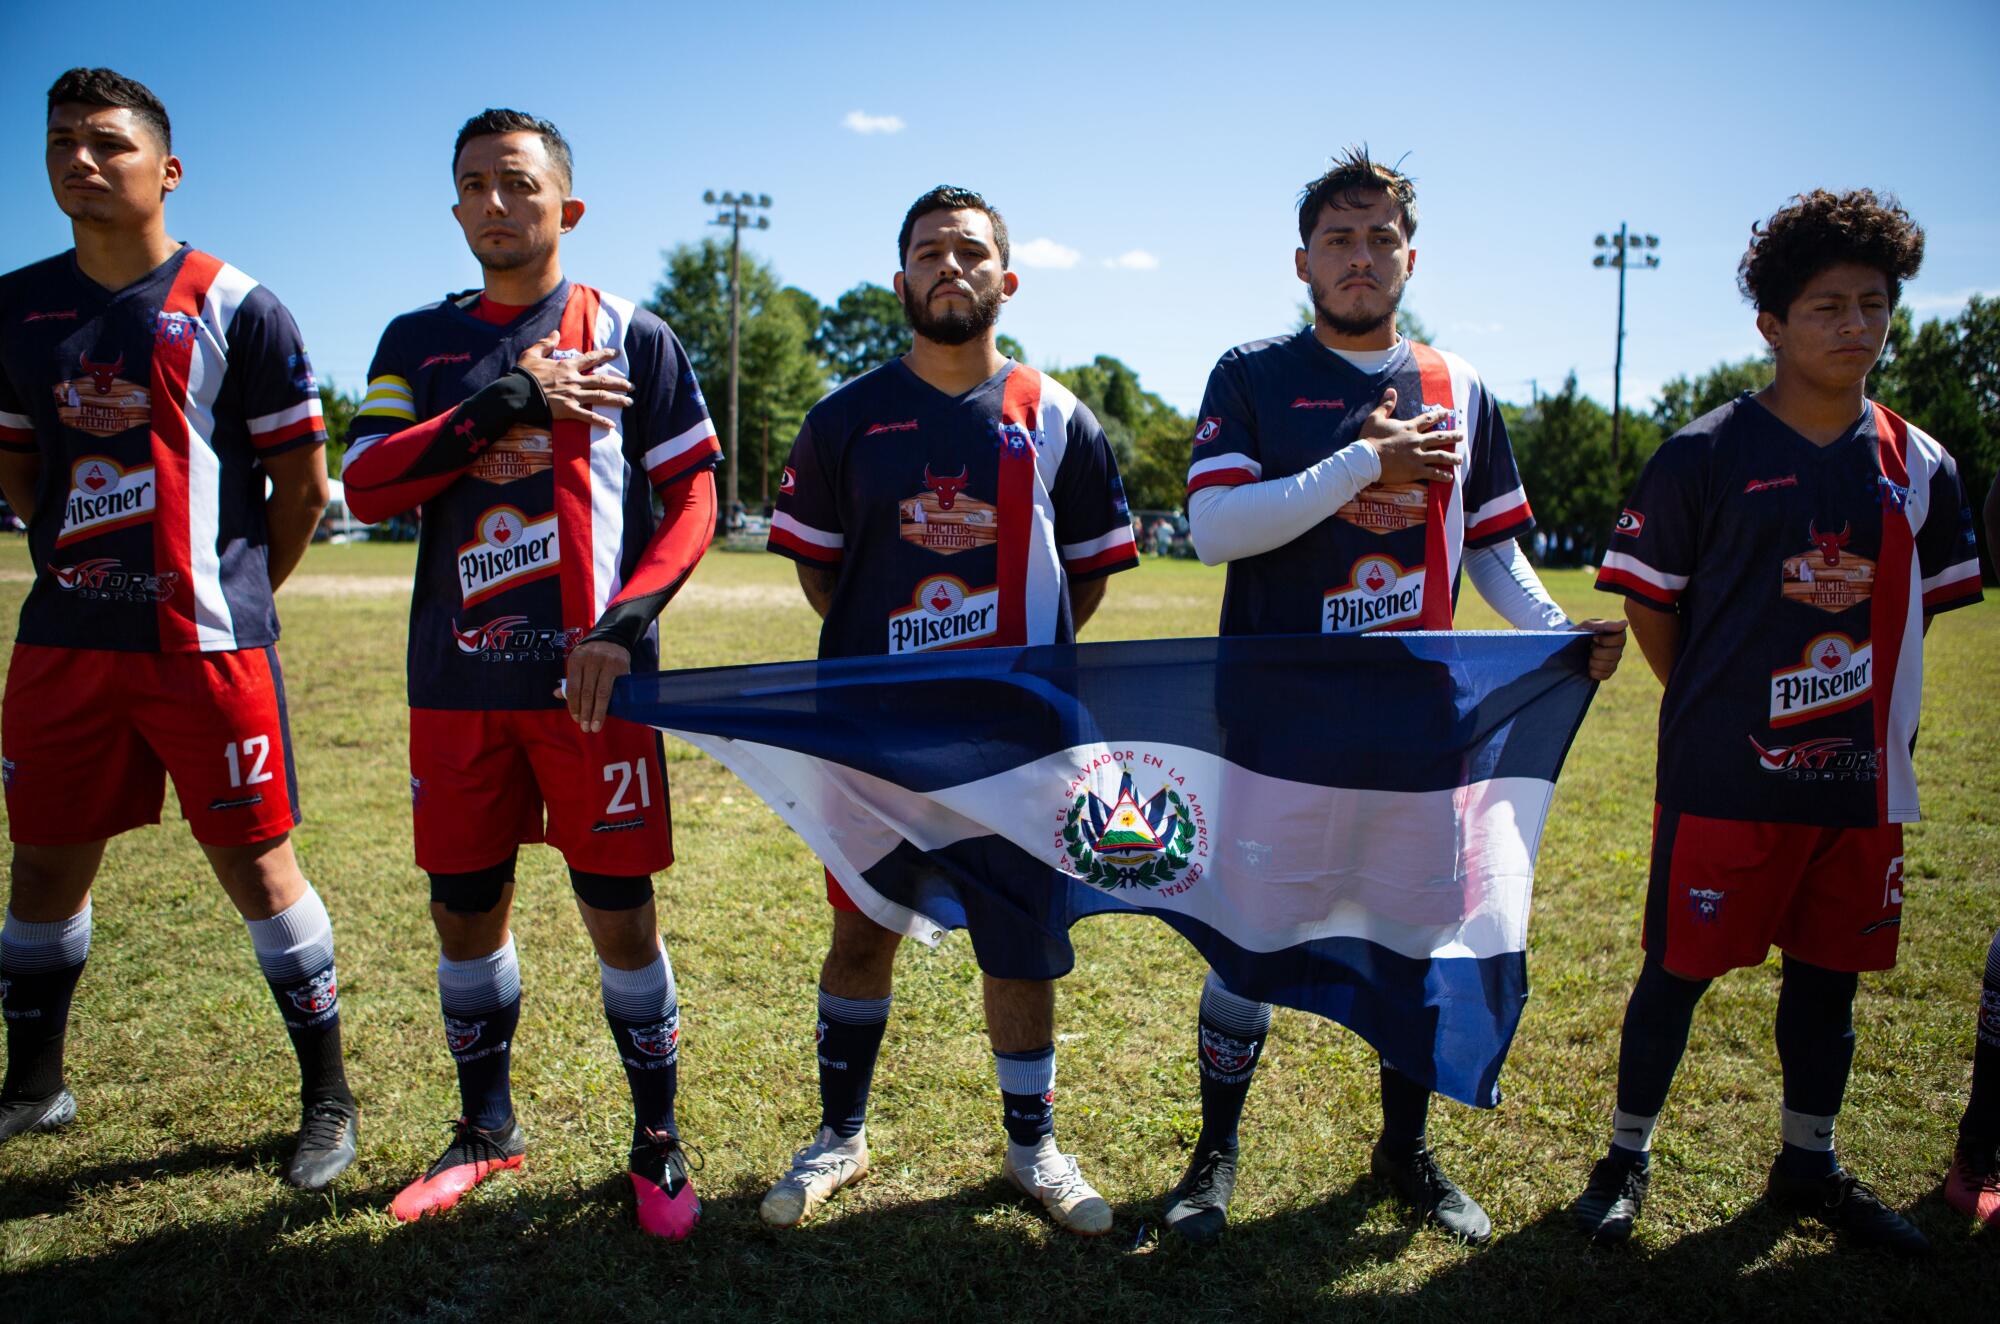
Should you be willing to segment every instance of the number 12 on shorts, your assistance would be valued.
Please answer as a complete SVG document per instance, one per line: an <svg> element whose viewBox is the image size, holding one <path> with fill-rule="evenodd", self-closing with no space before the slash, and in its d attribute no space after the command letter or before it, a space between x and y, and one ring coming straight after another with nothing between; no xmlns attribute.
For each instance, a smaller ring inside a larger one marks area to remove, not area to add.
<svg viewBox="0 0 2000 1324"><path fill-rule="evenodd" d="M229 769L229 786L235 788L272 781L274 775L266 766L270 754L271 744L270 736L259 735L226 744L224 756Z"/></svg>
<svg viewBox="0 0 2000 1324"><path fill-rule="evenodd" d="M617 783L606 806L606 812L612 814L631 813L651 806L648 764L643 760L611 763L603 766L603 781ZM636 804L629 798L635 782L638 796Z"/></svg>

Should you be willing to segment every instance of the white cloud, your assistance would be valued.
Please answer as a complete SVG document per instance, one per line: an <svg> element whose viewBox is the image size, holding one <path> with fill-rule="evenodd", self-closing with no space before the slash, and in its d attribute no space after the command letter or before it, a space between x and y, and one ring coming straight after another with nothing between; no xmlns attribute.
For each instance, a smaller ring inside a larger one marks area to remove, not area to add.
<svg viewBox="0 0 2000 1324"><path fill-rule="evenodd" d="M1906 298L1905 302L1913 314L1955 314L1964 308L1972 296L1994 297L1995 292L1978 288L1966 288L1954 292L1918 295Z"/></svg>
<svg viewBox="0 0 2000 1324"><path fill-rule="evenodd" d="M1044 237L1040 237L1023 244L1013 246L1011 256L1023 265L1035 268L1067 269L1076 266L1082 257L1079 251Z"/></svg>
<svg viewBox="0 0 2000 1324"><path fill-rule="evenodd" d="M1160 264L1156 256L1142 249L1132 249L1114 258L1103 259L1103 265L1107 267L1128 270L1156 270Z"/></svg>
<svg viewBox="0 0 2000 1324"><path fill-rule="evenodd" d="M896 115L873 115L858 109L849 112L842 121L844 127L858 134L868 135L880 133L892 134L900 132L906 127L905 121Z"/></svg>

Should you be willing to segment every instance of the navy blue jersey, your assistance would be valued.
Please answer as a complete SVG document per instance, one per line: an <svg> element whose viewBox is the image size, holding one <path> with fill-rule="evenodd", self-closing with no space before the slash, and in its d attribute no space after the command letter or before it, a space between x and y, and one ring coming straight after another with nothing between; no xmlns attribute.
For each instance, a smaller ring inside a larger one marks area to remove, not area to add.
<svg viewBox="0 0 2000 1324"><path fill-rule="evenodd" d="M1911 759L1921 699L1924 616L1980 600L1974 529L1953 459L1934 439L1874 404L1840 440L1817 447L1747 395L1704 416L1663 444L1647 465L1610 538L1597 586L1681 617L1681 642L1660 710L1657 799L1667 809L1721 818L1850 827L1917 820L1918 804Z"/></svg>
<svg viewBox="0 0 2000 1324"><path fill-rule="evenodd" d="M394 319L382 336L347 456L350 466L374 444L413 424L445 414L513 370L522 353L552 331L560 333L556 355L616 347L620 353L605 366L634 382L632 406L596 408L616 425L611 431L578 423L515 424L482 448L461 475L423 504L409 638L409 702L420 709L529 710L560 707L555 694L571 646L596 623L631 573L658 524L652 493L715 463L720 453L713 425L684 350L664 321L630 301L567 281L504 326L473 316L477 294L455 296ZM657 634L650 628L632 647L633 670L657 668Z"/></svg>
<svg viewBox="0 0 2000 1324"><path fill-rule="evenodd" d="M120 291L108 291L87 278L68 252L0 277L0 449L39 456L36 510L28 532L36 578L22 609L17 639L31 644L141 652L217 651L268 646L279 634L268 568L264 456L325 442L317 386L296 324L274 295L235 267L185 245L164 264Z"/></svg>
<svg viewBox="0 0 2000 1324"><path fill-rule="evenodd" d="M838 570L837 587L819 640L821 658L889 654L949 648L1072 641L1067 581L1105 575L1137 565L1137 552L1115 459L1093 414L1059 383L1017 363L961 396L950 397L918 378L899 358L841 387L809 411L784 470L768 548L803 563Z"/></svg>
<svg viewBox="0 0 2000 1324"><path fill-rule="evenodd" d="M1450 629L1463 548L1489 546L1531 531L1534 524L1498 407L1472 368L1459 357L1405 340L1378 372L1364 372L1325 347L1309 328L1291 336L1246 344L1226 353L1211 373L1195 434L1187 490L1272 480L1298 474L1354 442L1389 387L1397 392L1396 418L1411 418L1436 407L1452 411L1451 425L1464 427L1462 481L1371 485L1331 517L1286 545L1229 563L1220 631L1224 634L1343 633L1399 629Z"/></svg>

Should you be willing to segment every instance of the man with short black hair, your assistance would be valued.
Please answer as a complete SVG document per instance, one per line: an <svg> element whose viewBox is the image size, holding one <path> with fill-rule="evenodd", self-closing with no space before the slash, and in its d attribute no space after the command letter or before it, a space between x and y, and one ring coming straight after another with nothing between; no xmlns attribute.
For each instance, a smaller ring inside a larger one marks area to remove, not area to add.
<svg viewBox="0 0 2000 1324"><path fill-rule="evenodd" d="M370 522L422 508L409 644L410 758L417 863L431 875L431 913L442 942L438 978L446 1041L458 1069L462 1112L446 1150L390 1207L405 1222L447 1209L492 1172L520 1166L525 1149L508 1078L521 989L509 923L519 845L546 840L563 853L584 924L597 951L603 1005L634 1101L629 1171L641 1229L672 1241L688 1236L700 1215L675 1117L680 1024L674 975L659 937L651 875L672 864L665 770L658 733L606 716L615 677L657 665L656 619L704 554L714 522L716 435L687 356L668 326L630 301L568 280L560 267L559 240L582 220L568 144L553 124L515 110L488 110L466 122L454 145L455 215L484 276L483 289L458 293L394 320L382 336L343 466L349 509Z"/></svg>
<svg viewBox="0 0 2000 1324"><path fill-rule="evenodd" d="M1205 564L1229 563L1220 631L1226 635L1452 629L1460 565L1483 597L1516 628L1596 632L1590 674L1601 681L1614 671L1623 644L1622 621L1571 622L1549 596L1515 541L1534 527L1497 402L1465 360L1400 337L1394 319L1415 262L1416 201L1413 180L1356 148L1343 155L1300 195L1295 273L1312 294L1313 325L1293 335L1240 346L1224 355L1211 374L1194 440L1188 486L1192 540ZM1187 1171L1169 1197L1166 1226L1194 1242L1210 1241L1223 1231L1238 1165L1238 1124L1270 1024L1271 1007L1236 993L1212 970L1202 989L1196 1040L1203 1122ZM1467 1242L1484 1243L1492 1232L1486 1213L1443 1172L1426 1141L1431 1082L1384 1058L1379 1071L1383 1129L1372 1155L1372 1171L1425 1217Z"/></svg>
<svg viewBox="0 0 2000 1324"><path fill-rule="evenodd" d="M245 924L300 1061L303 1122L286 1180L310 1190L326 1186L354 1159L358 1114L343 1072L332 928L320 896L301 874L288 833L301 821L281 675L274 590L298 564L329 496L318 390L296 324L274 294L241 271L166 234L163 204L183 178L165 108L148 88L109 69L70 69L48 90L46 164L54 199L71 221L74 250L0 277L0 490L28 521L36 578L24 604L4 700L4 779L13 852L11 901L0 937L0 985L8 1031L8 1071L0 1092L0 1138L66 1125L77 1106L62 1077L69 1006L90 946L92 888L108 837L158 821L169 773L191 830Z"/></svg>
<svg viewBox="0 0 2000 1324"><path fill-rule="evenodd" d="M1919 818L1912 757L1921 700L1924 634L1931 616L1981 599L1971 517L1953 460L1938 442L1865 396L1867 377L1882 352L1902 286L1922 263L1924 234L1892 197L1813 190L1754 227L1738 276L1775 363L1774 382L1697 419L1654 453L1610 536L1597 586L1625 596L1639 647L1664 685L1650 882L1644 917L1645 959L1624 1016L1610 1146L1571 1211L1595 1241L1628 1239L1649 1187L1651 1141L1701 996L1717 975L1763 964L1774 943L1785 953L1774 1035L1783 1074L1782 1143L1767 1180L1769 1204L1814 1218L1865 1243L1912 1255L1928 1249L1924 1235L1839 1163L1833 1136L1856 1045L1851 1011L1860 973L1894 966L1903 913L1903 824Z"/></svg>
<svg viewBox="0 0 2000 1324"><path fill-rule="evenodd" d="M809 412L786 462L769 547L797 562L801 588L824 622L818 654L830 658L1070 641L1102 600L1106 576L1137 565L1137 552L1115 460L1095 418L1062 384L1000 353L995 327L1001 307L1017 291L1004 219L977 192L939 186L916 200L901 225L895 288L914 334L912 351L836 389ZM1071 1232L1093 1237L1111 1229L1111 1210L1054 1140L1054 981L1073 967L1074 955L1062 930L1049 928L1045 880L1009 877L983 860L968 863L981 876L957 892L984 980L986 1020L1003 1100L1007 1178ZM827 896L835 911L831 946L821 971L816 1036L822 1108L819 1131L763 1199L759 1215L771 1226L794 1226L869 1169L864 1110L889 1012L898 933L870 918L828 870Z"/></svg>

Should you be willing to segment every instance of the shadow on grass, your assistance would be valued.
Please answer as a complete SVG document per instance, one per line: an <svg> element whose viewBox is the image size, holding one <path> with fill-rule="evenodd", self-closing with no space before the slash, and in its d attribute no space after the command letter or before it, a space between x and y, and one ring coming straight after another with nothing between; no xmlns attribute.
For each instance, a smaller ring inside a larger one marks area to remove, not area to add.
<svg viewBox="0 0 2000 1324"><path fill-rule="evenodd" d="M250 1168L287 1162L296 1141L296 1133L277 1129L238 1145L201 1144L177 1149L163 1155L102 1163L32 1181L13 1181L0 1186L0 1223L60 1213L96 1191L129 1183L188 1174L215 1168Z"/></svg>

